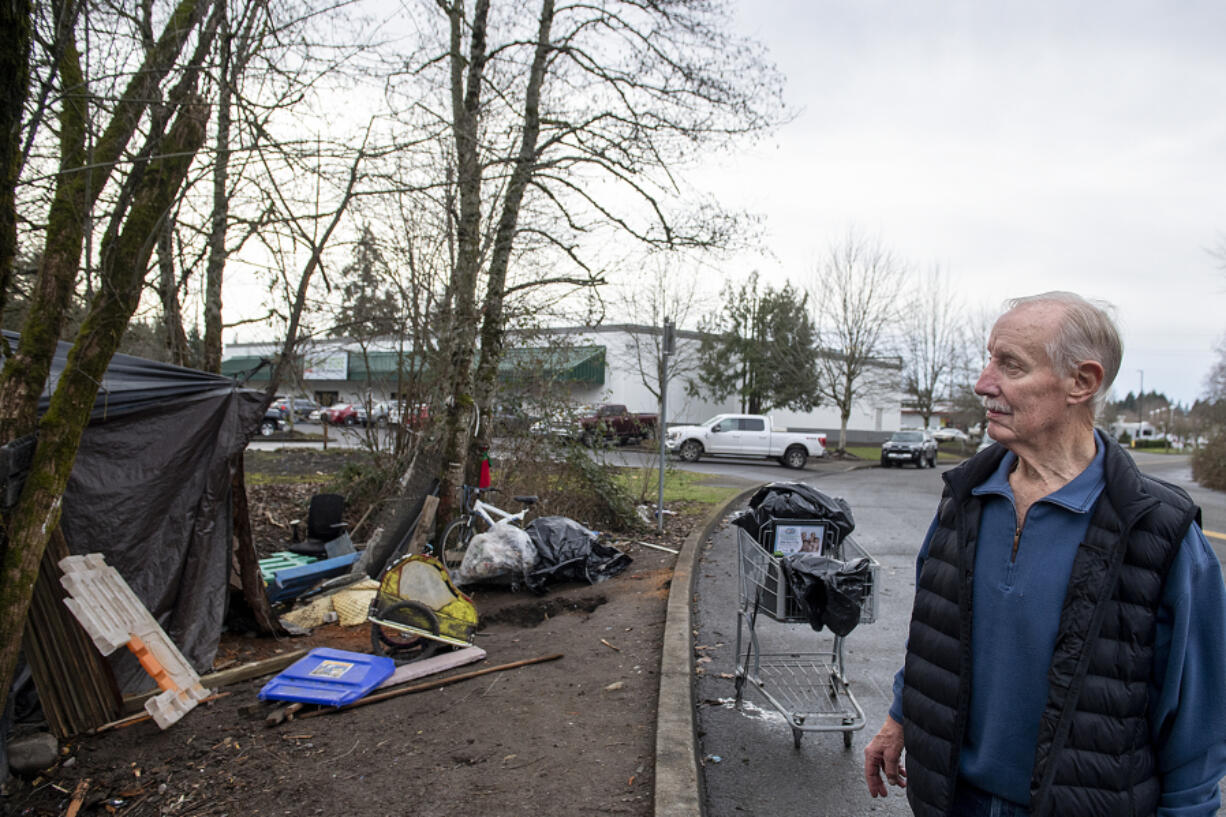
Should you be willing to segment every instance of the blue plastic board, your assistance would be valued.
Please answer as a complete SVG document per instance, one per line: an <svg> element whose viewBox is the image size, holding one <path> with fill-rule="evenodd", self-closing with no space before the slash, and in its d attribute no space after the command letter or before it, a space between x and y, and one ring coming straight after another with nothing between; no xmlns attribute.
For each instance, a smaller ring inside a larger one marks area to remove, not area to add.
<svg viewBox="0 0 1226 817"><path fill-rule="evenodd" d="M323 580L348 573L351 565L360 557L356 551L348 554L299 566L287 568L277 571L273 580L266 588L266 593L270 602L284 601L301 595Z"/></svg>
<svg viewBox="0 0 1226 817"><path fill-rule="evenodd" d="M394 662L391 658L328 648L316 648L269 681L260 691L258 697L262 700L272 699L337 706L341 706L361 698L389 677L394 670Z"/></svg>

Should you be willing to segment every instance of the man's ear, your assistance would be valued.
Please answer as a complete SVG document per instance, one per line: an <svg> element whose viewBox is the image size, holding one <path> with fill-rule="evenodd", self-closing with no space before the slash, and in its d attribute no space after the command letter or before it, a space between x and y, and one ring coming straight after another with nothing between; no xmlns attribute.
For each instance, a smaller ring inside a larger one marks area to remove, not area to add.
<svg viewBox="0 0 1226 817"><path fill-rule="evenodd" d="M1087 360L1078 364L1072 375L1073 383L1066 400L1070 405L1084 403L1090 401L1097 392L1105 377L1104 367L1095 360Z"/></svg>

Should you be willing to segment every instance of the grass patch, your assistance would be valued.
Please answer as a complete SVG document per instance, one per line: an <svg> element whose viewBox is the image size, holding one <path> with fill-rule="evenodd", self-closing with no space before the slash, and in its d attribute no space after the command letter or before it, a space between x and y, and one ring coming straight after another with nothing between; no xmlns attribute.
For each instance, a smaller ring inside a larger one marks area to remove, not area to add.
<svg viewBox="0 0 1226 817"><path fill-rule="evenodd" d="M249 486L282 485L331 483L335 478L331 475L309 474L279 474L263 473L247 471L244 477L245 483Z"/></svg>
<svg viewBox="0 0 1226 817"><path fill-rule="evenodd" d="M860 445L856 446L848 446L846 450L847 454L851 455L864 460L875 460L880 458L881 450L881 445Z"/></svg>
<svg viewBox="0 0 1226 817"><path fill-rule="evenodd" d="M664 503L691 502L706 504L715 504L725 501L741 489L735 487L708 484L709 475L665 468ZM615 478L632 493L654 504L658 494L658 470L654 468L619 468Z"/></svg>

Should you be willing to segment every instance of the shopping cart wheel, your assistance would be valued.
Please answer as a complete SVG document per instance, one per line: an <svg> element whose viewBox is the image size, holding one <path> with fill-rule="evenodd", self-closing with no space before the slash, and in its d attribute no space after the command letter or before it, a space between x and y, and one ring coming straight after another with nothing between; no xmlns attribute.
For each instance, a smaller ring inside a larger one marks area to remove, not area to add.
<svg viewBox="0 0 1226 817"><path fill-rule="evenodd" d="M852 733L849 731L843 731L843 741L845 749L850 749L852 745Z"/></svg>
<svg viewBox="0 0 1226 817"><path fill-rule="evenodd" d="M420 635L371 621L371 641L374 654L412 660L430 657L442 646L441 642ZM387 621L403 620L412 621L414 626L437 635L440 631L438 619L433 610L425 605L414 601L401 601L386 606L377 612L377 618Z"/></svg>
<svg viewBox="0 0 1226 817"><path fill-rule="evenodd" d="M803 735L803 730L792 726L793 740L795 749L799 749Z"/></svg>
<svg viewBox="0 0 1226 817"><path fill-rule="evenodd" d="M745 676L738 673L735 678L735 707L739 708L743 698L743 689L745 680Z"/></svg>

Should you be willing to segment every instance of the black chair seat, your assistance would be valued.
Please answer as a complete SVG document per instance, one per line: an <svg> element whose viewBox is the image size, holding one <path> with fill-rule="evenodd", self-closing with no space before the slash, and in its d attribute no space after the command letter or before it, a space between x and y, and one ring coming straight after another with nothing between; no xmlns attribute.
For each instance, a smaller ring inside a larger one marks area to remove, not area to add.
<svg viewBox="0 0 1226 817"><path fill-rule="evenodd" d="M309 505L304 538L300 520L292 523L293 543L286 549L297 554L324 558L327 552L326 545L347 531L347 525L343 519L345 504L344 496L337 494L317 494L311 498Z"/></svg>

